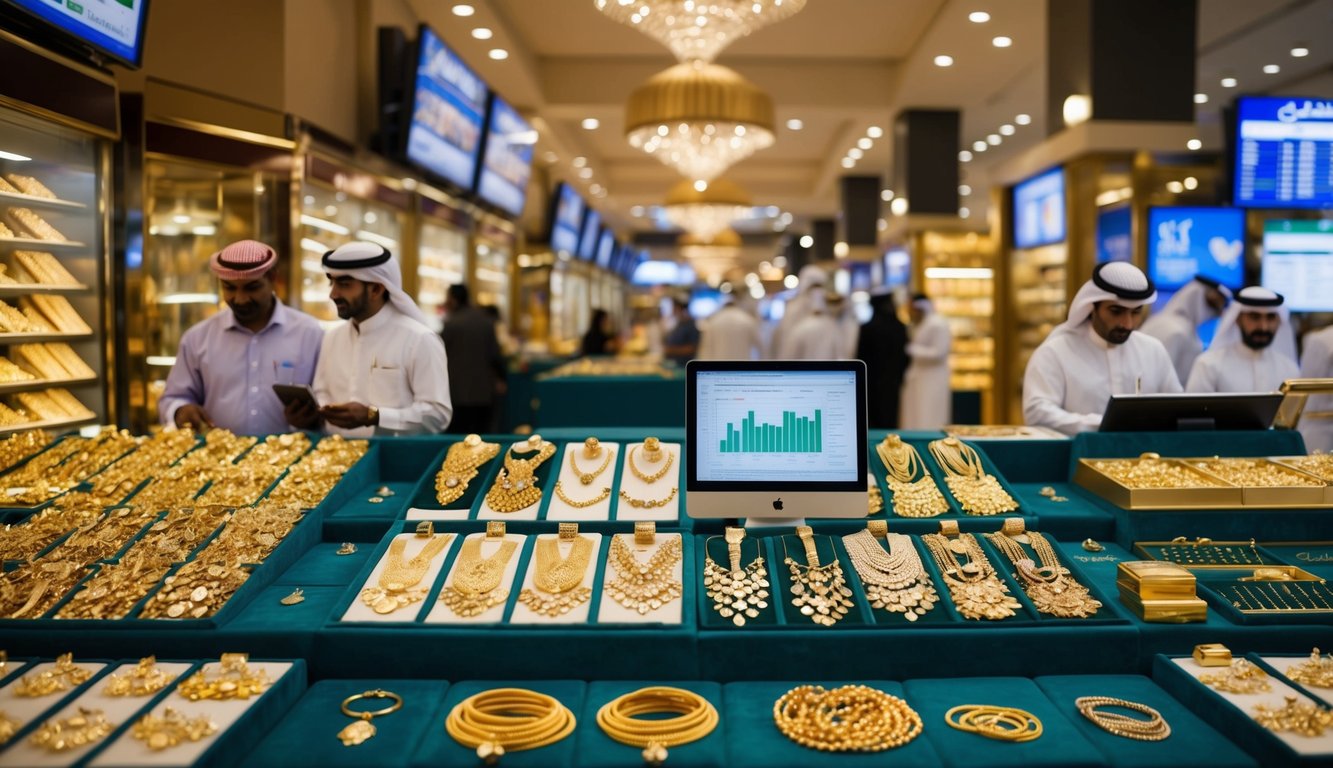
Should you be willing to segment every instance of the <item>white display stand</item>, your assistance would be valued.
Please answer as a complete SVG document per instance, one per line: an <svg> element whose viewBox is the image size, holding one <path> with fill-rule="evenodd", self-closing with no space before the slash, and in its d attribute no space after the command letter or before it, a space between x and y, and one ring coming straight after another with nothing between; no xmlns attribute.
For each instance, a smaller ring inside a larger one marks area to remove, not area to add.
<svg viewBox="0 0 1333 768"><path fill-rule="evenodd" d="M571 624L587 622L592 602L591 598L566 613L553 616L537 613L521 602L516 602L509 623L552 624ZM592 553L580 586L592 589L602 550L602 535L595 533L579 533L581 537L592 540ZM536 564L536 550L534 545L533 553L528 562L521 589L534 589L534 579ZM573 546L573 540L559 543L559 552L562 558L568 555ZM540 534L535 541L558 539L558 534Z"/></svg>
<svg viewBox="0 0 1333 768"><path fill-rule="evenodd" d="M116 727L131 721L156 693L145 696L108 696L103 691L109 678L105 676L96 681L74 700L42 719L47 720L60 720L77 715L80 708L102 711L107 721ZM31 744L27 737L11 744L9 749L0 755L0 765L27 768L45 768L73 765L94 749L102 744L102 740L81 747L60 752L51 752ZM166 663L158 662L157 668L171 675L173 680L191 668L191 663ZM137 661L119 665L116 670L128 672L137 666Z"/></svg>
<svg viewBox="0 0 1333 768"><path fill-rule="evenodd" d="M512 512L499 512L491 508L484 495L499 478L499 469L491 479L491 484L483 489L481 505L478 512L477 519L484 520L537 520L541 504L540 498L532 504L520 510ZM525 452L530 452L528 439L509 444L498 458L502 462L507 453L516 447ZM551 491L549 486L553 486L555 473L547 472L547 478L538 485L544 496ZM540 473L545 465L556 459L558 455L554 455L537 467L534 474Z"/></svg>
<svg viewBox="0 0 1333 768"><path fill-rule="evenodd" d="M461 617L456 614L445 604L436 600L425 619L425 623L438 624L466 624L499 623L503 618L508 598L478 615L471 617ZM516 544L514 551L509 559L497 589L507 589L512 597L516 574L523 554L523 547L526 536L518 534L506 534L503 541L510 541ZM468 535L464 541L475 539L482 539L480 556L484 559L493 556L499 549L502 541L498 538L487 539L484 531ZM457 558L445 581L445 587L452 584L455 570L459 567Z"/></svg>
<svg viewBox="0 0 1333 768"><path fill-rule="evenodd" d="M9 719L19 722L18 728L22 728L39 717L48 709L69 695L78 686L72 686L66 690L39 697L20 697L15 694L16 686L23 677L36 676L54 667L55 661L30 665L23 669L23 674L14 678L0 690L0 709ZM92 673L93 677L104 668L105 664L80 662L77 657L73 660L75 665ZM9 753L2 753L0 758L4 758Z"/></svg>
<svg viewBox="0 0 1333 768"><path fill-rule="evenodd" d="M617 497L616 519L623 521L665 521L674 522L680 519L680 503L682 490L680 486L682 457L679 443L660 442L660 447L663 453L663 459L656 463L647 463L641 442L625 446L619 489L614 490ZM618 495L622 491L636 499L644 500L665 498L672 488L676 488L675 496L666 505L649 509L633 507ZM670 470L661 478L650 484L643 481L632 472L629 466L631 451L635 458L635 464L645 475L651 475L660 469L667 456L673 457Z"/></svg>
<svg viewBox="0 0 1333 768"><path fill-rule="evenodd" d="M550 502L545 516L548 521L604 521L610 518L611 500L616 494L615 477L619 453L619 443L601 443L602 450L611 452L611 459L604 470L588 485L583 485L578 475L570 465L569 454L575 451L575 459L585 472L597 469L606 459L605 455L595 459L587 459L582 456L583 442L565 444L558 457L560 470L557 477L565 494L576 501L595 497L603 488L610 488L612 492L600 502L581 508L573 507L561 500L554 492L554 482L551 483Z"/></svg>
<svg viewBox="0 0 1333 768"><path fill-rule="evenodd" d="M608 544L606 557L608 561L604 572L601 599L596 623L681 624L684 598L683 594L660 608L643 614L623 606L610 595L607 586L617 576L617 570L610 561L610 547ZM682 539L680 534L657 533L655 542L650 545L639 545L634 542L634 534L617 534L628 546L640 563L646 563L664 543L672 539ZM682 548L682 554L673 567L673 578L682 583L683 593L683 562L685 555Z"/></svg>
<svg viewBox="0 0 1333 768"><path fill-rule="evenodd" d="M389 622L414 621L422 608L423 602L417 602L387 614L379 614L359 598L361 589L378 586L380 576L387 566L388 549L386 549L367 579L358 590L352 602L340 620L344 621ZM438 532L435 536L451 536L450 540L443 550L432 559L425 575L413 589L429 590L436 580L451 550L458 546L457 535ZM424 549L432 539L417 536L413 533L395 535L394 540L402 539L407 541L403 554L403 559L410 559Z"/></svg>
<svg viewBox="0 0 1333 768"><path fill-rule="evenodd" d="M190 720L206 714L218 728L216 733L197 742L186 741L172 748L158 752L149 749L145 743L136 739L127 730L89 764L98 767L160 766L173 768L193 765L235 723L267 693L246 699L192 701L174 692L152 709L153 714L161 716L168 705ZM275 687L292 666L291 662L262 662L250 661L247 665L252 672L265 671ZM216 675L221 665L220 661L203 665L206 676ZM334 737L336 729L327 734L329 739ZM247 745L239 745L239 749L246 749Z"/></svg>
<svg viewBox="0 0 1333 768"><path fill-rule="evenodd" d="M415 521L467 521L470 516L470 508L441 510L435 509L425 509L412 507L408 509L405 519Z"/></svg>
<svg viewBox="0 0 1333 768"><path fill-rule="evenodd" d="M1212 692L1224 698L1251 718L1255 716L1255 705L1261 704L1273 710L1282 708L1286 704L1285 697L1293 697L1302 702L1313 701L1277 677L1271 675L1267 678L1271 687L1271 691L1246 694L1231 693L1210 688ZM1323 735L1316 737L1306 736L1290 732L1270 733L1287 745L1299 755L1324 755L1333 754L1333 731L1326 731ZM1197 679L1204 674L1226 674L1226 667L1200 667L1193 658L1172 659L1184 671ZM1279 671L1285 671L1287 661L1298 662L1303 659L1274 658L1263 658L1265 662ZM1255 727L1263 729L1256 722Z"/></svg>

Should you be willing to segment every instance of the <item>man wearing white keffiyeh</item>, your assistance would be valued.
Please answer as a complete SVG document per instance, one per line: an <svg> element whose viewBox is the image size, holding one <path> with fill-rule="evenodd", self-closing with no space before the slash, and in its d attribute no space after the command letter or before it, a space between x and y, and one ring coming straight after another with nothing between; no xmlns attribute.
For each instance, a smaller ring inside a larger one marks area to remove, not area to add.
<svg viewBox="0 0 1333 768"><path fill-rule="evenodd" d="M1285 380L1300 376L1289 312L1281 295L1259 286L1249 286L1238 292L1232 304L1222 316L1212 346L1193 363L1186 389L1190 392L1276 392Z"/></svg>

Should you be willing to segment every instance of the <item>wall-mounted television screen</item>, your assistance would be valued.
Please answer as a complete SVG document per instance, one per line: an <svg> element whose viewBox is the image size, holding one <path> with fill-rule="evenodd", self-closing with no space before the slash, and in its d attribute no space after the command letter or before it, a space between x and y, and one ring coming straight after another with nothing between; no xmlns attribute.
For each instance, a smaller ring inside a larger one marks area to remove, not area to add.
<svg viewBox="0 0 1333 768"><path fill-rule="evenodd" d="M66 2L47 0L6 0L12 5L41 20L57 30L70 42L137 69L142 61L144 32L148 13L148 0L86 0L82 2Z"/></svg>
<svg viewBox="0 0 1333 768"><path fill-rule="evenodd" d="M1132 261L1131 223L1132 221L1130 205L1124 205L1119 207L1098 211L1096 233L1097 253L1096 263L1103 263L1113 261Z"/></svg>
<svg viewBox="0 0 1333 768"><path fill-rule="evenodd" d="M1063 169L1057 168L1018 184L1012 189L1014 246L1018 248L1033 248L1063 242L1066 236L1065 193L1065 182Z"/></svg>
<svg viewBox="0 0 1333 768"><path fill-rule="evenodd" d="M1236 208L1183 207L1150 207L1148 214L1147 262L1149 275L1159 289L1176 290L1200 274L1237 290L1244 285L1244 238L1245 212Z"/></svg>
<svg viewBox="0 0 1333 768"><path fill-rule="evenodd" d="M1235 154L1233 160L1233 204L1244 207L1287 208L1333 208L1333 174L1329 171L1333 158L1333 100L1284 97L1242 97L1237 100Z"/></svg>
<svg viewBox="0 0 1333 768"><path fill-rule="evenodd" d="M589 261L595 260L599 243L599 237L601 229L601 223L600 214L595 210L589 207L585 216L577 254L580 260Z"/></svg>
<svg viewBox="0 0 1333 768"><path fill-rule="evenodd" d="M432 174L465 190L471 189L477 172L487 91L486 85L428 26L422 25L418 40L418 51L405 153L407 160Z"/></svg>
<svg viewBox="0 0 1333 768"><path fill-rule="evenodd" d="M516 217L522 216L537 136L536 131L506 102L497 94L492 93L488 115L485 145L476 187L477 194L484 201L492 204Z"/></svg>
<svg viewBox="0 0 1333 768"><path fill-rule="evenodd" d="M884 284L890 287L895 287L909 284L911 275L911 258L909 252L903 248L895 248L886 252L884 259Z"/></svg>
<svg viewBox="0 0 1333 768"><path fill-rule="evenodd" d="M611 268L611 264L612 258L618 247L613 230L607 229L603 229L600 235L596 256L596 263L598 267L608 270Z"/></svg>
<svg viewBox="0 0 1333 768"><path fill-rule="evenodd" d="M576 254L586 205L575 189L566 183L562 182L557 185L553 198L548 240L553 251L570 255Z"/></svg>
<svg viewBox="0 0 1333 768"><path fill-rule="evenodd" d="M1282 294L1289 309L1296 312L1333 312L1333 231L1333 220L1306 220L1302 221L1269 221L1264 223L1261 285Z"/></svg>

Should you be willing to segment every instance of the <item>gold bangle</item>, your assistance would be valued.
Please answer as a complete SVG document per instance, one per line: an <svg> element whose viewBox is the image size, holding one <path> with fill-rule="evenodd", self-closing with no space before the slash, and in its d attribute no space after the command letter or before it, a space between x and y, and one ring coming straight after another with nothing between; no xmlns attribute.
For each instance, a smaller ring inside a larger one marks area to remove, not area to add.
<svg viewBox="0 0 1333 768"><path fill-rule="evenodd" d="M572 712L554 697L531 690L516 688L501 688L482 692L469 697L453 707L446 718L445 727L450 736L463 746L475 749L479 758L492 766L508 751L523 751L549 746L567 737L577 726Z"/></svg>
<svg viewBox="0 0 1333 768"><path fill-rule="evenodd" d="M1042 723L1036 716L1022 709L992 705L960 705L949 709L945 716L946 722L955 729L978 734L991 739L1014 742L1025 742L1034 740L1040 737L1043 731ZM959 714L956 722L954 714Z"/></svg>
<svg viewBox="0 0 1333 768"><path fill-rule="evenodd" d="M776 701L773 712L775 724L783 735L800 745L821 751L840 752L878 752L904 745L918 736L924 728L920 716L902 699L863 685L849 685L827 690L820 686L805 685L790 690Z"/></svg>
<svg viewBox="0 0 1333 768"><path fill-rule="evenodd" d="M597 714L597 725L613 740L631 746L643 748L643 760L650 765L660 765L667 758L667 748L686 744L703 738L713 731L720 719L716 710L705 698L694 692L674 687L658 686L645 688L620 696L600 708ZM649 714L674 714L678 717L663 719L643 719L639 716Z"/></svg>
<svg viewBox="0 0 1333 768"><path fill-rule="evenodd" d="M217 732L219 727L206 715L190 718L170 706L164 708L163 714L159 716L149 713L140 718L131 728L131 737L143 742L152 751L162 751L179 745L185 742L197 742Z"/></svg>
<svg viewBox="0 0 1333 768"><path fill-rule="evenodd" d="M372 689L348 697L340 704L340 711L345 715L357 719L338 732L337 737L345 746L358 746L371 738L378 732L371 721L376 717L388 716L403 707L403 698L398 694L382 689ZM390 699L392 704L379 710L365 711L354 710L349 706L358 700L371 699Z"/></svg>
<svg viewBox="0 0 1333 768"><path fill-rule="evenodd" d="M1116 736L1143 741L1160 741L1169 737L1172 730L1159 711L1147 705L1118 698L1101 696L1085 696L1075 700L1076 707L1083 716L1104 730ZM1119 713L1099 711L1101 707L1117 707L1127 709L1148 715L1146 720Z"/></svg>

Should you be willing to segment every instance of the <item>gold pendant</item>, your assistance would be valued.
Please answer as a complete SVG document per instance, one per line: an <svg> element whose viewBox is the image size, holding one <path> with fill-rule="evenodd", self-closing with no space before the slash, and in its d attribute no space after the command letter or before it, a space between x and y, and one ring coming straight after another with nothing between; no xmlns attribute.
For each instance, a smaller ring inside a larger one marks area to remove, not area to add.
<svg viewBox="0 0 1333 768"><path fill-rule="evenodd" d="M304 601L303 589L298 587L290 594L280 599L280 603L284 605L295 605Z"/></svg>
<svg viewBox="0 0 1333 768"><path fill-rule="evenodd" d="M369 720L358 720L347 725L337 734L337 738L346 746L350 747L359 745L376 735L377 729Z"/></svg>

